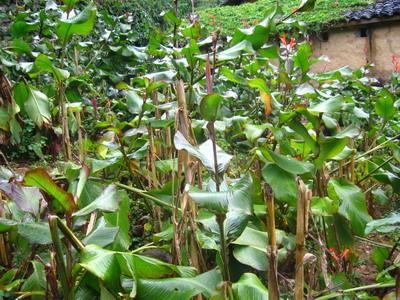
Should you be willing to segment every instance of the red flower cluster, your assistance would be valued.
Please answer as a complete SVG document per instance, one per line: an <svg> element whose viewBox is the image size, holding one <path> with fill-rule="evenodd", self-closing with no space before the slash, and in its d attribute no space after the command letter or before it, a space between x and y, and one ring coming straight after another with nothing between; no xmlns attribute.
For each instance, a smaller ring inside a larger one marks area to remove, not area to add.
<svg viewBox="0 0 400 300"><path fill-rule="evenodd" d="M392 55L392 62L394 66L394 70L395 72L399 72L400 74L400 60L398 56L394 55Z"/></svg>
<svg viewBox="0 0 400 300"><path fill-rule="evenodd" d="M289 51L293 50L296 44L296 42L295 38L292 37L290 40L290 42L288 42L285 35L282 35L280 38L282 45L284 45Z"/></svg>
<svg viewBox="0 0 400 300"><path fill-rule="evenodd" d="M340 259L348 260L349 255L350 251L350 249L346 248L345 248L340 257ZM333 248L330 248L329 251L336 262L340 261L339 260L339 256L338 256Z"/></svg>

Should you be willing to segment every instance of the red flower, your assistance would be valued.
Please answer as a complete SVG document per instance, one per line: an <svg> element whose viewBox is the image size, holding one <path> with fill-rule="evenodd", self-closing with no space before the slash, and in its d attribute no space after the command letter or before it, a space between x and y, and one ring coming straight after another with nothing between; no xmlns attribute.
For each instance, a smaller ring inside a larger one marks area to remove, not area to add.
<svg viewBox="0 0 400 300"><path fill-rule="evenodd" d="M338 261L338 256L336 254L335 250L332 248L330 248L329 251L334 259L336 260L334 261Z"/></svg>
<svg viewBox="0 0 400 300"><path fill-rule="evenodd" d="M292 37L288 46L288 47L290 50L294 48L296 44L296 42L295 38Z"/></svg>
<svg viewBox="0 0 400 300"><path fill-rule="evenodd" d="M394 66L394 71L396 72L400 72L400 62L399 58L395 55L392 55L392 63Z"/></svg>
<svg viewBox="0 0 400 300"><path fill-rule="evenodd" d="M296 44L296 41L294 37L291 38L289 43L288 40L287 40L285 35L281 35L283 36L280 36L280 38L282 45L284 45L289 51L293 50Z"/></svg>

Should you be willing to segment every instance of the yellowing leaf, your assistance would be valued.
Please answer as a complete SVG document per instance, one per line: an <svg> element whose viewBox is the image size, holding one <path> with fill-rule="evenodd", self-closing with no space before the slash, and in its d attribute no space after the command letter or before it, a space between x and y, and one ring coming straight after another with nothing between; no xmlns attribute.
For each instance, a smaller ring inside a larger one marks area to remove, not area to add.
<svg viewBox="0 0 400 300"><path fill-rule="evenodd" d="M260 95L262 100L264 104L265 111L265 115L268 116L272 114L271 96L270 94L262 91L260 91Z"/></svg>

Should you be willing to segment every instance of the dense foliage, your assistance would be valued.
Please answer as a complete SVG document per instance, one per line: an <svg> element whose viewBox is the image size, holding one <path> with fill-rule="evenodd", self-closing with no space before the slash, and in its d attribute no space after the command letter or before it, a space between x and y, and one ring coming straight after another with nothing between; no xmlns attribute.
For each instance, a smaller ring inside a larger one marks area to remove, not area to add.
<svg viewBox="0 0 400 300"><path fill-rule="evenodd" d="M252 3L242 4L240 7L232 6L212 7L200 10L199 14L202 22L210 28L215 27L221 28L224 35L232 35L238 27L247 26L252 26L265 18L265 12L274 7L276 0L259 0ZM371 0L317 0L315 10L302 12L293 16L296 21L306 22L308 28L317 31L325 26L336 24L344 21L344 13L349 11L371 3ZM298 6L301 1L295 0L282 0L281 3L282 8L285 13L290 13ZM290 23L281 27L290 29L292 25Z"/></svg>
<svg viewBox="0 0 400 300"><path fill-rule="evenodd" d="M107 10L90 2L65 0L62 5L49 0L33 13L29 4L13 13L4 47L0 48L0 130L1 134L0 173L0 296L9 299L231 299L333 299L337 297L369 299L396 299L400 290L398 240L400 179L399 174L400 153L399 138L400 75L396 72L384 85L370 75L371 65L357 71L347 68L316 74L311 68L320 58L313 58L311 46L303 37L306 27L294 22L291 37L280 34L279 27L289 15L278 5L254 28L236 31L228 42L218 31L208 32L197 19L181 20L176 14L176 7L162 13L161 28L153 28L146 46L138 46L138 41L146 40L133 26L135 11ZM306 0L298 9L299 14L313 9L313 0ZM370 269L368 278L360 271L364 263Z"/></svg>

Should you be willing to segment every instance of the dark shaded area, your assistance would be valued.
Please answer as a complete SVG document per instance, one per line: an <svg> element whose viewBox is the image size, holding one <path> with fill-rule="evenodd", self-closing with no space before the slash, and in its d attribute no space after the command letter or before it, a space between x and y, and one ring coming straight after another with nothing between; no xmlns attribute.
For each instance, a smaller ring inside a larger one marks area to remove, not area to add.
<svg viewBox="0 0 400 300"><path fill-rule="evenodd" d="M377 0L376 4L371 4L360 10L346 13L345 16L348 21L359 20L366 19L366 20L374 18L387 17L392 17L400 14L400 0Z"/></svg>
<svg viewBox="0 0 400 300"><path fill-rule="evenodd" d="M223 5L240 5L244 3L255 2L257 1L255 0L227 0L223 2Z"/></svg>

